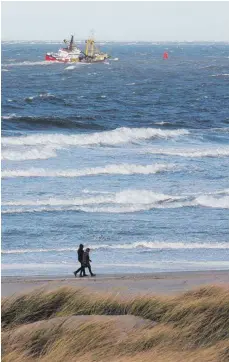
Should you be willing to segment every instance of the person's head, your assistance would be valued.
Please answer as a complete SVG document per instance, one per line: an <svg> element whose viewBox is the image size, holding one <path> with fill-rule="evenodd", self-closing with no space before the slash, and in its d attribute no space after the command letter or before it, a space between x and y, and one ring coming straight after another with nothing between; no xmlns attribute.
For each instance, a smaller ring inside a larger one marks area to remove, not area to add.
<svg viewBox="0 0 229 362"><path fill-rule="evenodd" d="M89 252L90 252L90 248L86 248L86 251Z"/></svg>
<svg viewBox="0 0 229 362"><path fill-rule="evenodd" d="M83 243L82 245L81 243L79 246L80 249L83 249L84 247Z"/></svg>

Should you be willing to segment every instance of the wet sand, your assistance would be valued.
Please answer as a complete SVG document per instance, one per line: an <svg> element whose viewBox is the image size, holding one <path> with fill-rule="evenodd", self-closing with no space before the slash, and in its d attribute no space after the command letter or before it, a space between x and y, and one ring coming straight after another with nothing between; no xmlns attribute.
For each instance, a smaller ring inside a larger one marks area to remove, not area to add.
<svg viewBox="0 0 229 362"><path fill-rule="evenodd" d="M15 294L28 292L38 288L45 288L45 290L51 290L65 286L83 288L88 291L101 292L106 292L123 296L132 296L146 294L169 295L173 295L203 286L210 285L217 285L229 288L229 270L227 271L210 271L188 272L180 272L141 274L106 275L99 275L95 277L75 278L73 274L68 276L52 277L2 277L1 285L2 297L10 296Z"/></svg>

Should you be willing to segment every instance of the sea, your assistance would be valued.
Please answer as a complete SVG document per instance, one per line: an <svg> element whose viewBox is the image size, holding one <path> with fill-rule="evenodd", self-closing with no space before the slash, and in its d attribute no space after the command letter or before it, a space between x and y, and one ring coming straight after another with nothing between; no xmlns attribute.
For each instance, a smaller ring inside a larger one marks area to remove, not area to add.
<svg viewBox="0 0 229 362"><path fill-rule="evenodd" d="M73 271L78 267L77 250L80 243L91 249L92 271L98 275L182 271L223 270L229 269L229 43L213 43L108 42L98 43L102 51L107 52L112 56L105 63L89 64L70 64L48 62L44 60L46 52L55 52L62 46L61 42L13 42L2 42L1 68L2 72L2 150L2 229L1 256L3 276L73 276ZM169 59L163 60L163 52L168 51Z"/></svg>

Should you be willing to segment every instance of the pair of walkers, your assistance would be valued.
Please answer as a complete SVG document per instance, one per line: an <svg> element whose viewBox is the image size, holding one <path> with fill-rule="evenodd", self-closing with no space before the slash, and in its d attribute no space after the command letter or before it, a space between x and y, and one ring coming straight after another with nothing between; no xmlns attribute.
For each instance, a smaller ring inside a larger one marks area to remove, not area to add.
<svg viewBox="0 0 229 362"><path fill-rule="evenodd" d="M80 277L88 276L87 275L85 272L85 268L88 268L89 271L91 276L95 276L96 275L92 272L90 262L91 262L89 254L90 250L88 247L84 252L84 245L82 244L80 244L77 252L78 254L78 260L81 265L76 271L74 271L75 278L80 271Z"/></svg>

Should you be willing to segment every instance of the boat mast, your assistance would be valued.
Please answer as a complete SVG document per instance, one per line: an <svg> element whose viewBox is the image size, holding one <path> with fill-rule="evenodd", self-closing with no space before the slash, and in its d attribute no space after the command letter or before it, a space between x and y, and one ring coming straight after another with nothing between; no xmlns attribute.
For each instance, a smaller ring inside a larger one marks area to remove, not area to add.
<svg viewBox="0 0 229 362"><path fill-rule="evenodd" d="M73 38L74 38L72 34L71 36L71 40L69 46L69 50L72 51L73 49Z"/></svg>

